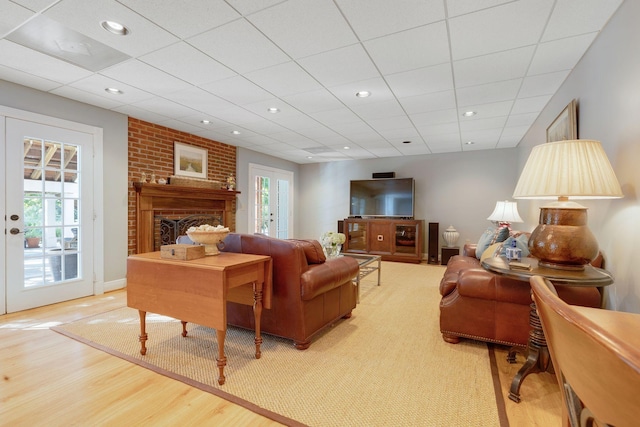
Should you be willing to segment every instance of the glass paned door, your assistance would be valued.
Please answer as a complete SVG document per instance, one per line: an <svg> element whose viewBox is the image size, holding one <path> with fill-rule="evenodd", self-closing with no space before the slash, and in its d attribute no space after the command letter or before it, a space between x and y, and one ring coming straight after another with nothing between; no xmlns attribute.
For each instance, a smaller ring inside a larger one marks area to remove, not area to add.
<svg viewBox="0 0 640 427"><path fill-rule="evenodd" d="M251 186L250 191L252 195L249 223L249 231L253 233L260 233L282 239L290 238L292 233L292 219L293 176L291 172L250 164L249 181Z"/></svg>
<svg viewBox="0 0 640 427"><path fill-rule="evenodd" d="M91 237L92 233L91 195L92 175L88 167L91 163L92 135L60 128L14 119L7 119L6 134L7 155L6 164L7 182L14 182L7 191L7 265L12 267L7 269L7 312L16 311L93 294Z"/></svg>

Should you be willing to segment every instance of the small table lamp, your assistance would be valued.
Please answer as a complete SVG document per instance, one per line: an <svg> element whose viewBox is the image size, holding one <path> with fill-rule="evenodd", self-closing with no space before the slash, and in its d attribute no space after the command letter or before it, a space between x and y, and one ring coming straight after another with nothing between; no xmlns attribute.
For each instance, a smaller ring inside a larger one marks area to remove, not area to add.
<svg viewBox="0 0 640 427"><path fill-rule="evenodd" d="M498 201L495 206L494 210L491 214L487 219L491 221L497 222L499 227L505 227L510 228L510 224L516 222L523 222L523 221L518 212L517 206L517 202L502 201Z"/></svg>
<svg viewBox="0 0 640 427"><path fill-rule="evenodd" d="M568 140L542 144L534 147L522 172L513 195L517 199L557 199L557 201L541 207L539 224L532 233L528 244L531 255L539 259L539 265L552 268L575 270L581 270L598 255L598 243L587 225L587 208L568 199L591 199L622 198L623 194L611 165L599 141L587 140Z"/></svg>

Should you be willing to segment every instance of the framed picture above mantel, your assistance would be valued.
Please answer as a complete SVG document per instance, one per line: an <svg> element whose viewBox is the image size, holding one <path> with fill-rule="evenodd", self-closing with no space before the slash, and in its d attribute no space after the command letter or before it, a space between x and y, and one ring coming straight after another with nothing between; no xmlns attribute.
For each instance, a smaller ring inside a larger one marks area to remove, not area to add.
<svg viewBox="0 0 640 427"><path fill-rule="evenodd" d="M575 98L566 106L554 120L547 129L547 142L550 142L566 140L574 140L578 139L577 124L577 104Z"/></svg>
<svg viewBox="0 0 640 427"><path fill-rule="evenodd" d="M174 142L174 175L187 177L207 179L208 150L205 149L177 142Z"/></svg>

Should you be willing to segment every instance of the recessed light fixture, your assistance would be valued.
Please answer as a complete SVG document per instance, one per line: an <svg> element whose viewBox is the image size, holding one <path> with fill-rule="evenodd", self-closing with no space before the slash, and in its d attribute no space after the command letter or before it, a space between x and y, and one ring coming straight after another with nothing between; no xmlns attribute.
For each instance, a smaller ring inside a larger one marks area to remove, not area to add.
<svg viewBox="0 0 640 427"><path fill-rule="evenodd" d="M199 121L203 124L207 125L211 124L211 121L209 120L204 119L204 120Z"/></svg>
<svg viewBox="0 0 640 427"><path fill-rule="evenodd" d="M241 133L241 132L237 130L233 130L232 132L231 130L231 134L236 135L240 135Z"/></svg>
<svg viewBox="0 0 640 427"><path fill-rule="evenodd" d="M360 91L356 93L357 98L358 97L364 98L367 97L368 97L372 94L368 91Z"/></svg>
<svg viewBox="0 0 640 427"><path fill-rule="evenodd" d="M343 148L344 150L348 150L351 148L348 146L344 146Z"/></svg>
<svg viewBox="0 0 640 427"><path fill-rule="evenodd" d="M120 90L116 88L108 87L109 88L105 88L105 91L110 94L121 95L125 93Z"/></svg>
<svg viewBox="0 0 640 427"><path fill-rule="evenodd" d="M477 114L477 112L473 111L467 111L463 113L464 118L465 117L469 117L473 116Z"/></svg>
<svg viewBox="0 0 640 427"><path fill-rule="evenodd" d="M310 156L305 157L308 159L312 159L314 157Z"/></svg>
<svg viewBox="0 0 640 427"><path fill-rule="evenodd" d="M473 141L468 141L464 144L469 145L473 145L476 143Z"/></svg>
<svg viewBox="0 0 640 427"><path fill-rule="evenodd" d="M103 29L117 35L127 35L129 32L128 28L118 22L106 20L101 22L101 25Z"/></svg>
<svg viewBox="0 0 640 427"><path fill-rule="evenodd" d="M403 144L409 144L413 141L403 141Z"/></svg>
<svg viewBox="0 0 640 427"><path fill-rule="evenodd" d="M275 107L271 107L270 109L269 107L267 111L274 114L280 112L280 110L279 109Z"/></svg>

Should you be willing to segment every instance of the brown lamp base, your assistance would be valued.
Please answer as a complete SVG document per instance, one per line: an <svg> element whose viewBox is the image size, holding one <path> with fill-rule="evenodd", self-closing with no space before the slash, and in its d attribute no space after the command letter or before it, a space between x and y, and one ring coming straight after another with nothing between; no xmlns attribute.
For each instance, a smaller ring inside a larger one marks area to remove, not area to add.
<svg viewBox="0 0 640 427"><path fill-rule="evenodd" d="M531 255L539 259L539 265L551 268L567 270L583 270L585 265L590 263L598 254L598 245L595 237L587 226L587 208L571 202L541 207L539 224L532 233L528 244Z"/></svg>

